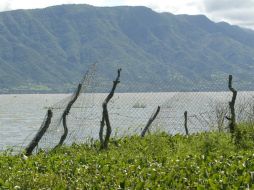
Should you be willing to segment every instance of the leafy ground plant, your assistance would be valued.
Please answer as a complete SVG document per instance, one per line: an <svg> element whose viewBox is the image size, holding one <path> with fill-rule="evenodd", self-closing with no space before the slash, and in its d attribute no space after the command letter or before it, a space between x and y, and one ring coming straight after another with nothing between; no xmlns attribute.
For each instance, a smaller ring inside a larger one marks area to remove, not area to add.
<svg viewBox="0 0 254 190"><path fill-rule="evenodd" d="M254 189L254 157L253 134L254 130L252 125L244 125L238 129L243 129L241 135L246 137L241 139L241 145L236 145L231 137L228 133L208 132L210 133L193 134L188 136L178 135L172 136L165 133L161 133L148 135L144 138L137 136L125 137L112 140L108 150L99 151L99 143L78 145L75 144L70 147L63 147L49 153L41 152L28 158L21 155L14 156L7 152L0 154L0 189L249 189ZM245 145L244 139L246 139L247 146L242 146Z"/></svg>

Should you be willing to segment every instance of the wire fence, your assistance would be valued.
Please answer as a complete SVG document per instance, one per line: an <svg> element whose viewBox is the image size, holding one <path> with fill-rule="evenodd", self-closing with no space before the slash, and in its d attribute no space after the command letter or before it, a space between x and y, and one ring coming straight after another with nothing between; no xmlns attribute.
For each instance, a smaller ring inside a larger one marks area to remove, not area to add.
<svg viewBox="0 0 254 190"><path fill-rule="evenodd" d="M228 76L225 75L209 83L205 82L200 82L194 86L179 90L178 86L173 86L162 88L159 82L154 84L144 85L143 83L130 81L123 78L117 87L114 95L108 105L108 109L109 117L113 132L112 136L116 137L136 134L140 135L152 114L155 112L159 105L161 109L151 126L151 132L162 131L171 134L185 134L185 122L184 112L187 112L187 124L189 133L195 133L213 130L227 130L228 123L227 116L230 116L229 107L229 101L231 101L232 95L228 88ZM115 76L112 76L112 80L102 80L100 76L100 71L90 68L88 73L80 83L82 87L81 91L77 99L73 104L66 116L66 124L68 128L68 132L64 144L69 145L73 143L86 143L94 139L99 139L100 123L102 119L102 104L112 87L112 82ZM42 149L49 150L57 146L61 138L65 132L63 125L64 115L69 102L73 99L74 94L69 96L49 107L53 111L53 116L50 125L37 146L37 150ZM239 80L233 80L233 86L238 91L236 105L236 118L237 122L253 122L254 118L254 94L251 84L247 85ZM46 115L41 127L43 127L47 118ZM23 143L22 149L28 145ZM31 136L27 139L31 142Z"/></svg>

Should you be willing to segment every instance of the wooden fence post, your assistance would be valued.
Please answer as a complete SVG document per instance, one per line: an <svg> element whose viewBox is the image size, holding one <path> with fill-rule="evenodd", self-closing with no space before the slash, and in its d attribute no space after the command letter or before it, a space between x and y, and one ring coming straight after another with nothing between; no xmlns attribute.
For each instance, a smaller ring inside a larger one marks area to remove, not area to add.
<svg viewBox="0 0 254 190"><path fill-rule="evenodd" d="M61 146L65 140L68 134L68 129L66 121L66 118L69 113L70 110L72 106L75 102L77 99L79 95L81 90L82 84L79 84L77 90L75 94L66 107L63 113L62 119L63 123L64 132L60 139L59 143L58 144L55 148Z"/></svg>
<svg viewBox="0 0 254 190"><path fill-rule="evenodd" d="M188 118L187 115L187 111L185 111L184 114L184 124L186 135L190 135L189 134L187 123Z"/></svg>
<svg viewBox="0 0 254 190"><path fill-rule="evenodd" d="M149 128L151 125L153 121L154 121L158 114L160 110L160 106L159 105L155 113L151 116L146 125L141 134L141 137L144 137L146 133L149 129Z"/></svg>
<svg viewBox="0 0 254 190"><path fill-rule="evenodd" d="M108 144L110 137L112 131L110 123L109 116L107 108L107 105L111 98L113 97L117 84L120 83L119 78L120 78L121 68L119 68L117 73L118 73L115 81L113 81L113 86L110 93L109 94L104 101L102 105L103 111L102 115L102 119L100 123L99 140L100 138L101 145L101 149L106 149L108 148ZM103 131L105 123L106 123L106 132L105 139L103 139Z"/></svg>
<svg viewBox="0 0 254 190"><path fill-rule="evenodd" d="M36 135L30 143L25 150L25 155L29 156L30 155L31 155L34 149L38 144L42 137L44 135L48 128L51 122L52 115L53 115L51 110L49 109L47 113L47 117L45 122L44 124L39 130Z"/></svg>
<svg viewBox="0 0 254 190"><path fill-rule="evenodd" d="M230 100L229 104L231 115L229 119L228 117L226 118L230 121L229 124L230 133L234 134L233 133L235 132L236 124L235 107L235 103L237 95L237 91L232 87L232 75L229 75L228 87L231 92L233 93L231 101Z"/></svg>

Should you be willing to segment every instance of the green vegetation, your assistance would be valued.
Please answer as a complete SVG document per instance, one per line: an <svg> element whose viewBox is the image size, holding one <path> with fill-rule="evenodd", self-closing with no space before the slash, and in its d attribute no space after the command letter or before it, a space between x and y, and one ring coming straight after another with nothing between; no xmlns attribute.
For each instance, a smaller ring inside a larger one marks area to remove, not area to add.
<svg viewBox="0 0 254 190"><path fill-rule="evenodd" d="M144 138L137 136L126 137L111 140L110 148L105 151L99 151L99 142L81 145L73 145L70 147L66 147L47 153L41 151L38 155L32 156L27 158L23 156L13 156L7 152L0 155L0 189L243 189L254 188L254 125L243 125L239 127L238 134L232 139L229 133L209 132L187 136L177 135L173 136L163 133L149 135Z"/></svg>
<svg viewBox="0 0 254 190"><path fill-rule="evenodd" d="M117 67L121 67L124 71L121 83L125 85L124 91L138 88L144 90L162 91L186 89L191 90L208 85L207 88L219 90L220 85L214 87L208 84L217 80L221 81L222 76L233 74L235 79L241 81L243 88L254 83L253 75L254 69L253 65L254 45L254 32L224 23L214 23L204 16L175 15L167 13L157 13L145 7L122 7L102 8L85 5L64 5L43 9L0 12L0 93L37 92L65 92L74 86L79 80L86 70L88 65L98 62L98 75L102 81L111 80Z"/></svg>

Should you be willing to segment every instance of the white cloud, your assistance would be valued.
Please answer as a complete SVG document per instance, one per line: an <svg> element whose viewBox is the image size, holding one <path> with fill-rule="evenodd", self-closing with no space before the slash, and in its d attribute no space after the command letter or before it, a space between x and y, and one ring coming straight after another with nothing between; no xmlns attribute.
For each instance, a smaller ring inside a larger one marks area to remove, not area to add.
<svg viewBox="0 0 254 190"><path fill-rule="evenodd" d="M42 8L55 5L68 4L89 4L97 6L104 5L105 5L105 0L1 0L0 3L0 11L10 10L21 9L29 9L38 8Z"/></svg>
<svg viewBox="0 0 254 190"><path fill-rule="evenodd" d="M150 1L144 0L138 0L140 1L132 0L125 0L125 3L128 5L136 6L137 5L142 5L147 6L159 12L170 12L176 14L200 14L201 12L202 1L194 0L166 0L168 1L162 0L148 0Z"/></svg>
<svg viewBox="0 0 254 190"><path fill-rule="evenodd" d="M176 14L203 14L207 16L211 19L215 21L224 21L242 26L248 27L254 29L254 0L0 0L0 11L22 9L43 8L48 6L64 4L88 4L96 6L115 6L119 5L140 6L146 6L151 8L156 11L161 12L170 12Z"/></svg>
<svg viewBox="0 0 254 190"><path fill-rule="evenodd" d="M125 0L125 4L135 6L139 5L143 5L151 8L159 12L170 12L176 14L193 14L191 15L199 14L203 14L207 16L212 20L218 22L224 21L233 24L239 25L245 27L254 28L254 20L253 22L254 14L254 0L166 0L138 0L140 1L134 0Z"/></svg>
<svg viewBox="0 0 254 190"><path fill-rule="evenodd" d="M254 0L233 0L235 1L229 0L222 0L218 1L212 0L204 0L203 2L203 6L205 14L211 18L212 20L219 21L223 20L232 24L241 25L239 26L248 27L254 29L254 19L253 21L254 15Z"/></svg>
<svg viewBox="0 0 254 190"><path fill-rule="evenodd" d="M156 0L100 0L46 0L0 0L0 11L9 10L20 9L43 8L49 6L63 4L89 4L97 6L113 6L120 5L139 6L137 5L143 6L147 6L157 11L162 12L171 12L176 14L185 13L192 14L196 14L200 13L200 6L202 5L202 1L192 0Z"/></svg>

